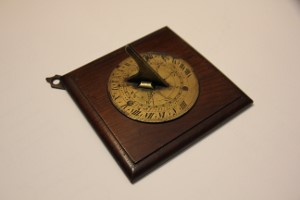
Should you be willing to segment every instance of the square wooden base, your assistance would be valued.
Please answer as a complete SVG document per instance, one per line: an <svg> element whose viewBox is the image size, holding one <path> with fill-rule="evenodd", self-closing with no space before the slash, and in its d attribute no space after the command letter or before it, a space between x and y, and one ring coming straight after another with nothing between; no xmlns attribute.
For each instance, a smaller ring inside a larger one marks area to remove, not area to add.
<svg viewBox="0 0 300 200"><path fill-rule="evenodd" d="M97 133L103 140L114 157L130 180L134 182L166 160L174 155L187 146L208 133L208 131L246 106L252 103L252 100L235 85L215 67L199 53L167 27L165 27L132 43L139 52L166 52L171 55L184 59L192 66L199 82L200 88L200 93L197 101L194 107L185 115L175 120L168 122L155 124L143 123L129 119L117 110L110 101L107 90L107 84L111 71L124 59L128 57L123 47L84 66L60 77L62 84L72 97L95 129Z"/></svg>

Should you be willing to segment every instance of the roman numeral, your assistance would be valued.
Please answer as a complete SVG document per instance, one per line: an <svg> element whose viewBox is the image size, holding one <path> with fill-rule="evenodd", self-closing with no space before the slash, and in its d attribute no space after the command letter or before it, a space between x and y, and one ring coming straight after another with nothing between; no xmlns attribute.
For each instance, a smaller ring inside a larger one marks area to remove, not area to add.
<svg viewBox="0 0 300 200"><path fill-rule="evenodd" d="M146 118L151 119L153 117L154 113L146 113L145 116Z"/></svg>
<svg viewBox="0 0 300 200"><path fill-rule="evenodd" d="M119 96L115 97L114 98L115 101L119 98L121 97Z"/></svg>
<svg viewBox="0 0 300 200"><path fill-rule="evenodd" d="M128 67L129 65L130 67L130 63L124 63L124 65ZM120 69L120 71L121 71L121 70Z"/></svg>
<svg viewBox="0 0 300 200"><path fill-rule="evenodd" d="M112 84L111 87L112 90L118 90L120 85L116 84Z"/></svg>
<svg viewBox="0 0 300 200"><path fill-rule="evenodd" d="M173 58L172 61L173 64L176 64L177 60Z"/></svg>
<svg viewBox="0 0 300 200"><path fill-rule="evenodd" d="M180 107L182 110L186 108L187 106L186 102L184 101L183 100L180 104Z"/></svg>
<svg viewBox="0 0 300 200"><path fill-rule="evenodd" d="M139 110L134 110L130 113L136 116L137 116L142 112Z"/></svg>
<svg viewBox="0 0 300 200"><path fill-rule="evenodd" d="M147 61L148 61L153 58L153 55L149 54L146 54L143 58Z"/></svg>
<svg viewBox="0 0 300 200"><path fill-rule="evenodd" d="M183 71L185 69L185 65L184 64L180 64L179 66Z"/></svg>
<svg viewBox="0 0 300 200"><path fill-rule="evenodd" d="M122 108L124 111L126 109L128 105L126 104L123 105L119 107Z"/></svg>
<svg viewBox="0 0 300 200"><path fill-rule="evenodd" d="M161 112L163 113L159 113L159 117L162 118L166 117L165 116L165 112Z"/></svg>
<svg viewBox="0 0 300 200"><path fill-rule="evenodd" d="M186 76L189 76L191 72L191 70L189 69L185 69L184 73L185 73Z"/></svg>

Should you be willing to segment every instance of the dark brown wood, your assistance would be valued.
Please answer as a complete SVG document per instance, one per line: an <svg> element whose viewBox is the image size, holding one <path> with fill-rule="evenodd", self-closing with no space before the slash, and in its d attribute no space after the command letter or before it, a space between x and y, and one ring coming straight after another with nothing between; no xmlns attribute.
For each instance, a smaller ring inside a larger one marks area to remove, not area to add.
<svg viewBox="0 0 300 200"><path fill-rule="evenodd" d="M147 173L172 156L179 152L183 148L194 142L198 138L205 136L210 129L214 127L246 106L252 103L252 100L235 85L207 60L183 40L167 27L161 29L132 43L138 52L165 52L176 57L183 58L192 66L200 84L200 94L194 107L185 115L175 120L169 122L153 124L140 122L132 120L123 115L114 107L110 101L107 90L107 84L111 71L124 59L128 56L123 47L61 77L62 83L88 119L122 168L129 179L133 182Z"/></svg>

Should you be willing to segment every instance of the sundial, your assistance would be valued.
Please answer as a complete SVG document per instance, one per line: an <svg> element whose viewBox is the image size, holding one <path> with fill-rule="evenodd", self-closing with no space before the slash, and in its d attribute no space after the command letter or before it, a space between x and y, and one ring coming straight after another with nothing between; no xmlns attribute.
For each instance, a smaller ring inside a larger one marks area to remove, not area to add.
<svg viewBox="0 0 300 200"><path fill-rule="evenodd" d="M47 79L53 88L64 89L69 93L94 128L96 132L104 142L131 182L134 182L166 161L194 142L207 135L209 131L244 108L248 107L253 101L240 89L203 56L182 39L168 27L165 27L120 48L64 75L56 75Z"/></svg>

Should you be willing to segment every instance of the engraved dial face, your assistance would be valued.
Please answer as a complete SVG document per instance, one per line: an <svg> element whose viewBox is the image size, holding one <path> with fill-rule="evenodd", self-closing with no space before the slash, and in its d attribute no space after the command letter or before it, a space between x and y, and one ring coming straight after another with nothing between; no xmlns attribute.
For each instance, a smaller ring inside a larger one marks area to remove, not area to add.
<svg viewBox="0 0 300 200"><path fill-rule="evenodd" d="M128 78L138 73L139 67L133 58L129 57L122 61L117 68L113 70L110 76L108 84L108 91L113 105L122 113L131 119L143 122L154 123L164 122L176 119L189 111L195 103L197 99L199 91L199 87L197 79L190 65L185 61L181 59L175 58L169 55L149 52L149 53L140 54L143 58L160 77L168 83L167 87L158 86L151 88L138 87L136 83L128 82Z"/></svg>

